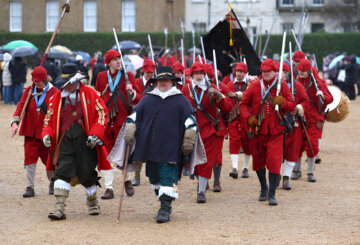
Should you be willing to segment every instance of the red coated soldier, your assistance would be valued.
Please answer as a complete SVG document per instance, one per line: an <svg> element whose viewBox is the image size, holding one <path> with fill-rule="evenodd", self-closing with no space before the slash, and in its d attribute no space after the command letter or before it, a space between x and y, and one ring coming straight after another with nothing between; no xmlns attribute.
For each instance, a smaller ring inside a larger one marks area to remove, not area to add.
<svg viewBox="0 0 360 245"><path fill-rule="evenodd" d="M146 95L146 93L151 91L153 89L153 85L150 83L150 79L154 77L155 71L155 64L149 59L145 59L143 65L143 76L134 80L134 88L138 94L142 97Z"/></svg>
<svg viewBox="0 0 360 245"><path fill-rule="evenodd" d="M33 85L26 88L22 96L11 121L12 133L12 137L16 134L20 121L21 111L25 108L19 135L25 136L24 143L24 153L25 157L24 162L26 173L27 183L27 187L23 197L32 197L35 195L34 188L34 181L37 161L39 157L45 166L46 164L48 156L48 151L41 141L41 136L43 124L50 98L57 90L48 80L46 69L40 66L35 68L31 74L32 76ZM46 168L47 176L50 182L49 190L49 194L53 196L54 190L53 183L54 171L50 166ZM34 92L30 95L30 88L34 86ZM25 104L26 100L29 95L31 97L26 105Z"/></svg>
<svg viewBox="0 0 360 245"><path fill-rule="evenodd" d="M184 74L185 70L184 66L179 62L175 62L172 67L173 70L176 77L181 79L181 81L177 82L176 87L181 91L183 86L186 84L190 84L191 82L190 80L185 78ZM186 79L185 80L185 81L182 80Z"/></svg>
<svg viewBox="0 0 360 245"><path fill-rule="evenodd" d="M299 62L297 66L298 74L297 81L303 85L306 91L309 101L309 109L305 113L306 118L308 125L307 132L311 143L312 151L308 142L309 141L305 141L305 149L307 156L307 178L309 182L315 182L316 179L313 173L314 172L316 156L319 151L319 143L318 139L321 138L322 129L325 121L324 110L328 104L330 104L333 100L333 98L327 87L326 83L321 79L315 77L317 83L319 87L319 91L317 91L311 77L312 69L310 61L304 59ZM294 169L294 174L291 179L297 179L301 177L301 162L298 161ZM325 104L320 105L319 95L322 99Z"/></svg>
<svg viewBox="0 0 360 245"><path fill-rule="evenodd" d="M309 102L305 89L298 81L294 81L294 92L293 97L295 101L295 109L292 113L288 113L289 119L291 116L294 120L292 127L292 131L286 134L285 143L285 160L283 170L283 189L287 190L291 190L290 182L289 178L298 159L302 144L303 140L303 129L301 123L299 119L303 120L304 116L304 112L308 110ZM290 72L290 67L284 62L283 67L282 81L286 81L291 89Z"/></svg>
<svg viewBox="0 0 360 245"><path fill-rule="evenodd" d="M231 103L228 98L227 98L219 92L215 85L207 86L205 79L204 65L196 61L191 67L192 83L183 87L182 92L189 100L196 110L196 116L201 138L205 148L207 159L206 163L196 166L194 175L199 176L199 184L197 196L197 203L206 203L205 192L209 177L211 179L212 170L216 155L218 123L217 108L219 108L222 113L227 113L231 108ZM213 95L216 98L212 98Z"/></svg>
<svg viewBox="0 0 360 245"><path fill-rule="evenodd" d="M228 96L232 99L233 107L228 117L229 122L228 126L230 142L229 143L229 150L232 163L233 170L229 175L236 179L238 176L238 160L240 148L242 147L244 152L244 163L242 171L242 178L249 178L248 172L249 164L251 153L251 143L246 130L246 124L241 126L240 117L240 110L239 106L242 99L249 85L249 81L245 78L248 71L248 66L243 62L241 62L236 65L235 70L235 79L227 84L227 86L229 89Z"/></svg>
<svg viewBox="0 0 360 245"><path fill-rule="evenodd" d="M119 132L128 115L130 115L132 108L132 104L136 104L140 100L140 95L133 89L134 77L132 73L128 72L129 83L125 85L125 76L123 70L120 70L121 66L121 60L120 53L115 50L108 50L105 55L105 63L109 66L108 70L99 73L96 84L96 90L100 92L103 99L109 111L109 118L104 137L104 143L108 153L110 152L115 142ZM102 199L112 199L114 196L112 188L113 176L113 170L110 165L110 168L101 169L105 179L106 191ZM134 191L129 175L127 175L125 186L127 195L132 196ZM131 90L132 97L128 98L127 90ZM129 99L131 102L129 105Z"/></svg>
<svg viewBox="0 0 360 245"><path fill-rule="evenodd" d="M277 205L277 201L275 198L275 193L280 172L283 154L283 134L285 127L280 124L280 120L275 109L277 104L279 107L280 116L285 113L294 111L295 105L289 87L285 82L281 82L281 93L276 97L276 92L277 78L275 77L277 69L275 63L272 59L267 59L261 64L262 79L252 82L246 92L240 104L241 118L241 122L244 124L248 123L254 136L252 143L253 168L256 172L261 185L261 192L259 197L259 201L265 201L269 198L269 205ZM269 172L269 182L270 188L268 188L266 177L266 171L265 166Z"/></svg>

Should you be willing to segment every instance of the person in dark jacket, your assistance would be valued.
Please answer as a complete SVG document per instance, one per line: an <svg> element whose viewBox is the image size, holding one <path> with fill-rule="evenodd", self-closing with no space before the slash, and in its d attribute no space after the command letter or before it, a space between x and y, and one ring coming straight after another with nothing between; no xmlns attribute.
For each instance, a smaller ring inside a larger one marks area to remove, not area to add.
<svg viewBox="0 0 360 245"><path fill-rule="evenodd" d="M345 69L346 74L345 81L345 87L344 91L347 96L348 96L350 100L355 100L356 96L355 89L354 84L355 86L356 77L358 69L358 67L356 61L356 56L352 56L350 57L346 56L343 61L343 64L338 67L341 69Z"/></svg>
<svg viewBox="0 0 360 245"><path fill-rule="evenodd" d="M106 70L106 68L104 62L104 57L99 57L97 60L97 61L94 65L92 72L92 77L91 84L92 86L96 86L96 82L98 74L101 72Z"/></svg>
<svg viewBox="0 0 360 245"><path fill-rule="evenodd" d="M45 61L44 67L46 70L48 75L51 77L53 85L56 79L60 74L60 70L58 68L55 63L55 59L51 58L47 58L46 63Z"/></svg>
<svg viewBox="0 0 360 245"><path fill-rule="evenodd" d="M23 92L23 88L26 81L27 66L25 62L23 61L21 57L15 57L14 59L10 61L9 66L10 74L11 72L13 91L13 95L14 105L17 105L20 100L21 97Z"/></svg>

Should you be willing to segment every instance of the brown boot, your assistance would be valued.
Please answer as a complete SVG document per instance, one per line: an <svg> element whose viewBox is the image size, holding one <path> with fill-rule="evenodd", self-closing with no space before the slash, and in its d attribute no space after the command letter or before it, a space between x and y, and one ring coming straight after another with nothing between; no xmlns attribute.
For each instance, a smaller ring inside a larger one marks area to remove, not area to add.
<svg viewBox="0 0 360 245"><path fill-rule="evenodd" d="M197 193L197 203L206 203L206 200L205 193L201 192L199 193Z"/></svg>
<svg viewBox="0 0 360 245"><path fill-rule="evenodd" d="M221 192L221 187L219 182L214 183L216 182L214 182L213 187L213 192Z"/></svg>
<svg viewBox="0 0 360 245"><path fill-rule="evenodd" d="M25 193L23 195L24 198L30 197L34 197L35 195L34 189L31 187L27 187Z"/></svg>
<svg viewBox="0 0 360 245"><path fill-rule="evenodd" d="M132 181L126 181L125 184L125 191L127 195L128 196L130 197L134 195L134 188L131 182Z"/></svg>
<svg viewBox="0 0 360 245"><path fill-rule="evenodd" d="M112 189L108 188L107 188L103 196L101 196L101 199L112 199L114 198L114 194Z"/></svg>
<svg viewBox="0 0 360 245"><path fill-rule="evenodd" d="M48 215L48 218L52 220L61 220L66 219L65 208L66 204L65 203L66 198L69 196L69 191L67 190L55 188L54 190L54 194L56 198L55 210Z"/></svg>
<svg viewBox="0 0 360 245"><path fill-rule="evenodd" d="M232 172L230 172L229 176L235 179L239 178L238 177L238 170L234 168L233 168Z"/></svg>
<svg viewBox="0 0 360 245"><path fill-rule="evenodd" d="M242 170L242 174L241 177L244 178L248 178L249 177L248 170L249 169L245 168Z"/></svg>

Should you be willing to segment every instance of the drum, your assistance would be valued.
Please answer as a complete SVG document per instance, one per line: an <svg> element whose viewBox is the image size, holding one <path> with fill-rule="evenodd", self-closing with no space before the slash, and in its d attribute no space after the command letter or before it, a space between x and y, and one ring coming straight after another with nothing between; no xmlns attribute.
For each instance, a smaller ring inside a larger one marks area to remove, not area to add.
<svg viewBox="0 0 360 245"><path fill-rule="evenodd" d="M332 85L329 85L328 88L334 99L332 103L328 105L327 106L325 110L326 114L326 121L333 122L339 122L345 119L348 115L350 111L350 101L346 95L336 86Z"/></svg>

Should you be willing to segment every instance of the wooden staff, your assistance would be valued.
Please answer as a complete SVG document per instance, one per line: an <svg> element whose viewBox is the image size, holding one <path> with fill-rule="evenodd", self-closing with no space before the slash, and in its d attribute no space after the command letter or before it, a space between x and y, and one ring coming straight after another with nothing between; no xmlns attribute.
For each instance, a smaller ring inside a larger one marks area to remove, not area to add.
<svg viewBox="0 0 360 245"><path fill-rule="evenodd" d="M53 33L49 43L45 52L42 60L40 66L43 66L47 58L50 51L50 49L53 43L55 37L59 28L65 13L68 13L70 10L69 0L66 0L66 1L62 8L62 13L59 19L56 27Z"/></svg>
<svg viewBox="0 0 360 245"><path fill-rule="evenodd" d="M120 219L122 203L125 187L125 182L126 178L127 170L128 161L130 153L130 145L127 145L126 152L125 162L124 165L122 181L121 189L120 200L118 210L117 221L119 224Z"/></svg>
<svg viewBox="0 0 360 245"><path fill-rule="evenodd" d="M70 10L69 0L67 0L65 4L63 6L63 10L61 15L58 21L57 25L55 29L45 52L42 60L40 66L43 66L48 56L48 54L49 52L55 37L59 27L62 21L65 12L69 12ZM27 107L34 89L34 84L30 89L29 91L26 99L19 117L19 126L23 118Z"/></svg>

